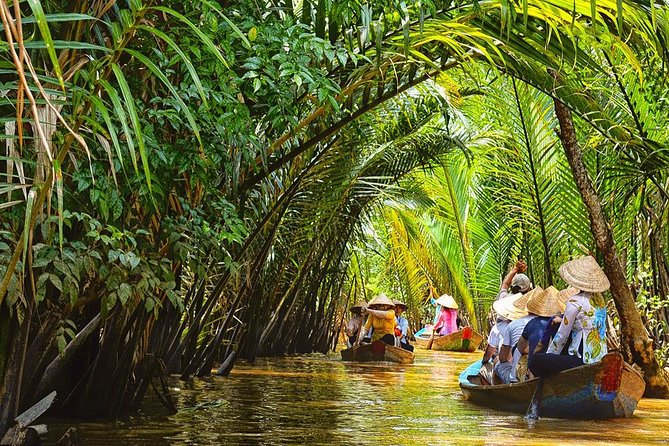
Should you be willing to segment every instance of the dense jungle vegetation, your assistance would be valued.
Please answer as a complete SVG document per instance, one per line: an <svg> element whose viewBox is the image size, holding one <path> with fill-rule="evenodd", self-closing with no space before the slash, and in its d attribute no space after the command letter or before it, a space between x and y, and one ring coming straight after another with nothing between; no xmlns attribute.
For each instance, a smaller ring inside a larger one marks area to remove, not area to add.
<svg viewBox="0 0 669 446"><path fill-rule="evenodd" d="M420 0L386 1L280 0L198 1L0 0L0 107L3 126L0 165L0 434L17 414L54 389L59 393L55 411L72 417L117 417L135 410L156 379L168 373L189 377L228 372L238 358L331 350L335 345L348 304L382 291L406 301L416 329L429 286L454 295L472 325L487 331L487 315L502 278L517 257L526 259L533 282L560 285L556 267L573 256L594 252L612 281L609 299L625 356L645 370L649 395L669 395L662 367L669 356L669 125L667 76L669 9L664 2L625 0Z"/></svg>

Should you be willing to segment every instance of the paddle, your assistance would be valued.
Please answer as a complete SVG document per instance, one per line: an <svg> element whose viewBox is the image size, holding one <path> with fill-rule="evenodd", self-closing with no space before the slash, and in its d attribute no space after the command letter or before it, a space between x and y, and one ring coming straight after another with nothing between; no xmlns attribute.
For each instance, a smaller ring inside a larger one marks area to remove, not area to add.
<svg viewBox="0 0 669 446"><path fill-rule="evenodd" d="M541 403L544 380L544 377L540 377L536 388L529 406L526 413L525 418L529 420L535 420L539 419L539 411Z"/></svg>
<svg viewBox="0 0 669 446"><path fill-rule="evenodd" d="M430 350L432 347L435 335L436 330L435 332L434 327L430 338L426 347L427 350Z"/></svg>

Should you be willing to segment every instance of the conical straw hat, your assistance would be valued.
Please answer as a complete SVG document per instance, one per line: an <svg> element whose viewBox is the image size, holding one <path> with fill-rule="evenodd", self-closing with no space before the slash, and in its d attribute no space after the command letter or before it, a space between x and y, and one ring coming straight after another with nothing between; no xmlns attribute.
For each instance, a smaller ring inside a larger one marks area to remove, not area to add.
<svg viewBox="0 0 669 446"><path fill-rule="evenodd" d="M515 294L512 294L498 300L493 303L493 308L496 313L500 316L504 318L512 321L520 318L527 315L527 313L524 309L520 309L515 306L514 302L523 296L519 293Z"/></svg>
<svg viewBox="0 0 669 446"><path fill-rule="evenodd" d="M514 302L514 306L519 309L524 310L526 309L527 304L533 297L544 291L543 290L542 287L538 286L524 294L518 299Z"/></svg>
<svg viewBox="0 0 669 446"><path fill-rule="evenodd" d="M370 307L378 305L387 305L392 307L396 306L395 305L392 300L389 299L385 294L381 293L373 299L370 302L368 306Z"/></svg>
<svg viewBox="0 0 669 446"><path fill-rule="evenodd" d="M436 300L436 303L442 306L442 307L454 309L458 309L458 306L453 297L447 294L444 294Z"/></svg>
<svg viewBox="0 0 669 446"><path fill-rule="evenodd" d="M534 295L527 303L527 312L539 316L546 317L555 316L562 310L558 298L558 291L554 286L550 286L539 293Z"/></svg>
<svg viewBox="0 0 669 446"><path fill-rule="evenodd" d="M610 283L606 275L592 256L587 256L564 263L559 269L559 273L567 284L585 292L604 292L610 288Z"/></svg>
<svg viewBox="0 0 669 446"><path fill-rule="evenodd" d="M408 307L406 304L398 300L393 300L393 302L396 308L399 307L403 307L405 311Z"/></svg>
<svg viewBox="0 0 669 446"><path fill-rule="evenodd" d="M561 308L561 311L564 311L566 309L566 305L570 297L574 296L574 295L579 293L579 289L572 287L568 287L568 288L558 291L558 302Z"/></svg>
<svg viewBox="0 0 669 446"><path fill-rule="evenodd" d="M365 300L359 300L352 306L351 306L349 310L352 311L356 309L360 309L365 308L369 305L368 304Z"/></svg>

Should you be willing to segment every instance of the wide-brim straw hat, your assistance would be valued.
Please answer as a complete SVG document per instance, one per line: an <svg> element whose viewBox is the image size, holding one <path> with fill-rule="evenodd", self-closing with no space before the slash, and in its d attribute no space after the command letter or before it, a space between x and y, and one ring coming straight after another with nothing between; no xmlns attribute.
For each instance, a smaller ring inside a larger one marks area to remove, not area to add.
<svg viewBox="0 0 669 446"><path fill-rule="evenodd" d="M354 305L350 307L349 311L359 310L368 306L368 303L364 300L358 300Z"/></svg>
<svg viewBox="0 0 669 446"><path fill-rule="evenodd" d="M405 310L409 307L404 303L398 300L393 300L393 302L396 308L398 307L402 307Z"/></svg>
<svg viewBox="0 0 669 446"><path fill-rule="evenodd" d="M537 287L527 292L514 302L514 306L519 309L525 310L528 303L533 297L539 294L544 291L541 286L537 286Z"/></svg>
<svg viewBox="0 0 669 446"><path fill-rule="evenodd" d="M368 307L376 306L381 305L386 305L392 307L396 306L395 305L392 300L389 299L385 294L381 293L369 302Z"/></svg>
<svg viewBox="0 0 669 446"><path fill-rule="evenodd" d="M514 302L523 296L519 293L515 294L511 294L501 299L497 300L493 304L493 308L496 313L503 318L513 321L527 315L528 314L524 309L520 309L515 306Z"/></svg>
<svg viewBox="0 0 669 446"><path fill-rule="evenodd" d="M598 293L604 292L610 288L610 283L608 278L595 259L591 256L586 256L565 263L559 267L559 274L565 281L569 285L585 292Z"/></svg>
<svg viewBox="0 0 669 446"><path fill-rule="evenodd" d="M513 278L511 284L512 287L517 286L519 287L521 292L527 292L532 286L531 282L528 276L522 273L517 273Z"/></svg>
<svg viewBox="0 0 669 446"><path fill-rule="evenodd" d="M441 296L435 302L443 307L453 309L458 309L458 306L456 302L453 297L447 294L445 294Z"/></svg>
<svg viewBox="0 0 669 446"><path fill-rule="evenodd" d="M528 313L543 317L549 317L554 316L561 312L561 306L558 297L559 291L553 286L549 286L541 292L533 296L527 303L527 309Z"/></svg>
<svg viewBox="0 0 669 446"><path fill-rule="evenodd" d="M579 293L579 289L569 286L571 287L558 291L558 302L561 308L561 311L564 311L566 309L566 305L569 299L573 296Z"/></svg>

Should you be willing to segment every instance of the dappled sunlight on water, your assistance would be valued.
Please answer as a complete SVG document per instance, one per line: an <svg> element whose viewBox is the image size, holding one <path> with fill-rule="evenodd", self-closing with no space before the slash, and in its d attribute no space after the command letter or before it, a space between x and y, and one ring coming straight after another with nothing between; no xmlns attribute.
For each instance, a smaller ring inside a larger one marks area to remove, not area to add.
<svg viewBox="0 0 669 446"><path fill-rule="evenodd" d="M253 365L239 363L228 378L212 378L184 382L174 379L172 385L181 411L173 416L151 416L151 407L144 408L147 414L117 423L88 423L79 425L85 445L204 445L249 444L276 445L290 443L313 444L391 445L456 444L481 445L630 444L669 444L669 400L642 400L633 418L607 421L584 421L541 419L531 425L521 416L478 407L463 399L457 383L457 376L467 365L480 357L480 352L472 354L417 350L416 362L412 365L343 363L338 354L259 359ZM50 424L52 442L71 424Z"/></svg>

